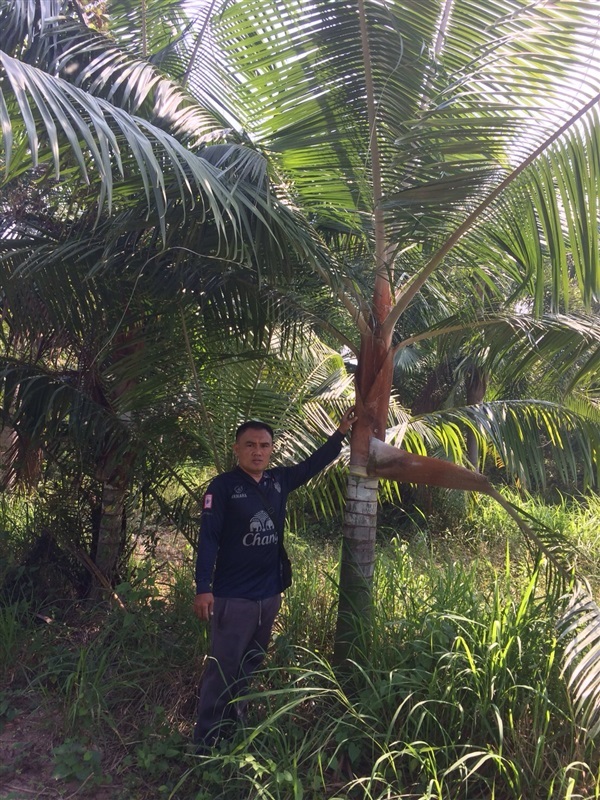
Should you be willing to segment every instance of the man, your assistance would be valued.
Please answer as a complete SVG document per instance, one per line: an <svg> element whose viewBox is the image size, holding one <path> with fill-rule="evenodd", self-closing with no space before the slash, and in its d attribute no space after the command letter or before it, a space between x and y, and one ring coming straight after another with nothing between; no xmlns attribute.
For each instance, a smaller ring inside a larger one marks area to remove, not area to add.
<svg viewBox="0 0 600 800"><path fill-rule="evenodd" d="M210 749L221 736L227 736L244 709L243 696L251 676L263 661L273 624L281 604L281 594L292 580L286 573L287 557L283 548L283 534L288 494L317 474L340 454L343 439L357 418L353 407L345 412L337 429L322 446L307 459L293 466L267 469L273 450L273 429L259 421L249 421L238 427L234 449L239 467L215 478L210 484L204 497L196 569L196 594L193 612L203 621L211 620L211 651L200 686L194 740L200 751Z"/></svg>

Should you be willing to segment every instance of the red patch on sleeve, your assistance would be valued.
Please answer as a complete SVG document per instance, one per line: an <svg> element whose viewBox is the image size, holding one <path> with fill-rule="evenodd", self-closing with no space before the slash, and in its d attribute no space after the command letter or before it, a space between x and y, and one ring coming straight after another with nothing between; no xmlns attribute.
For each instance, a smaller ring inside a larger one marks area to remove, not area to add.
<svg viewBox="0 0 600 800"><path fill-rule="evenodd" d="M213 494L205 494L203 508L206 509L211 509L212 507Z"/></svg>

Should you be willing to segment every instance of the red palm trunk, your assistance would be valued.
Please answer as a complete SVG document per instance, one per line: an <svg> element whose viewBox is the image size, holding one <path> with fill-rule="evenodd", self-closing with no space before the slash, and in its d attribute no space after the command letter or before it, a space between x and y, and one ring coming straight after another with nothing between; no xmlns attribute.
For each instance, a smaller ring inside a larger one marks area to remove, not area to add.
<svg viewBox="0 0 600 800"><path fill-rule="evenodd" d="M378 479L367 477L370 438L385 439L393 373L393 353L390 340L382 335L381 329L378 325L376 331L367 331L362 337L355 382L356 404L358 419L352 430L351 443L351 466L348 482L341 557L338 616L336 631L335 654L337 661L347 657L351 649L357 646L368 647L372 585L375 557L375 540L377 525L377 503ZM374 316L384 318L389 308L391 297L387 283L387 291L376 292L375 297L381 303Z"/></svg>

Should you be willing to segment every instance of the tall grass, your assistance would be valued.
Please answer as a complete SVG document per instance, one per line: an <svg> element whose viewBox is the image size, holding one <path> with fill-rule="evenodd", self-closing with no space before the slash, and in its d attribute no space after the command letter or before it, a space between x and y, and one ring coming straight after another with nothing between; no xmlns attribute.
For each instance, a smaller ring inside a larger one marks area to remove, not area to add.
<svg viewBox="0 0 600 800"><path fill-rule="evenodd" d="M296 581L286 597L268 660L253 683L251 710L247 725L211 756L195 756L189 746L197 683L207 646L206 629L192 617L192 559L157 576L138 568L138 582L117 587L127 610L104 608L43 609L52 624L36 625L18 604L5 603L0 622L7 634L2 655L11 677L0 690L4 697L29 690L43 708L64 708L55 758L65 761L95 751L102 756L93 777L97 784L112 778L115 799L166 798L174 800L343 800L394 800L398 798L453 800L569 800L573 798L600 798L599 755L575 727L560 670L560 650L553 624L558 609L545 593L543 563L529 558L505 519L484 503L477 503L461 534L411 544L394 537L380 546L375 581L373 626L367 647L350 663L337 668L331 662L335 615L336 546L323 540L308 542L290 537ZM590 559L595 552L593 500L585 510L560 504L545 511L548 520L571 532Z"/></svg>

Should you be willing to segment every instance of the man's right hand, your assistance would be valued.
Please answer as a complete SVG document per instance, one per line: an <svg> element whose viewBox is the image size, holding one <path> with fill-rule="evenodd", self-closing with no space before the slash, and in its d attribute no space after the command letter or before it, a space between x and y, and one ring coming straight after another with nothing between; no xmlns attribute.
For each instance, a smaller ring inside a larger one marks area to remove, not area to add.
<svg viewBox="0 0 600 800"><path fill-rule="evenodd" d="M194 612L201 621L207 621L213 616L214 598L213 593L200 593L195 596L194 605Z"/></svg>

